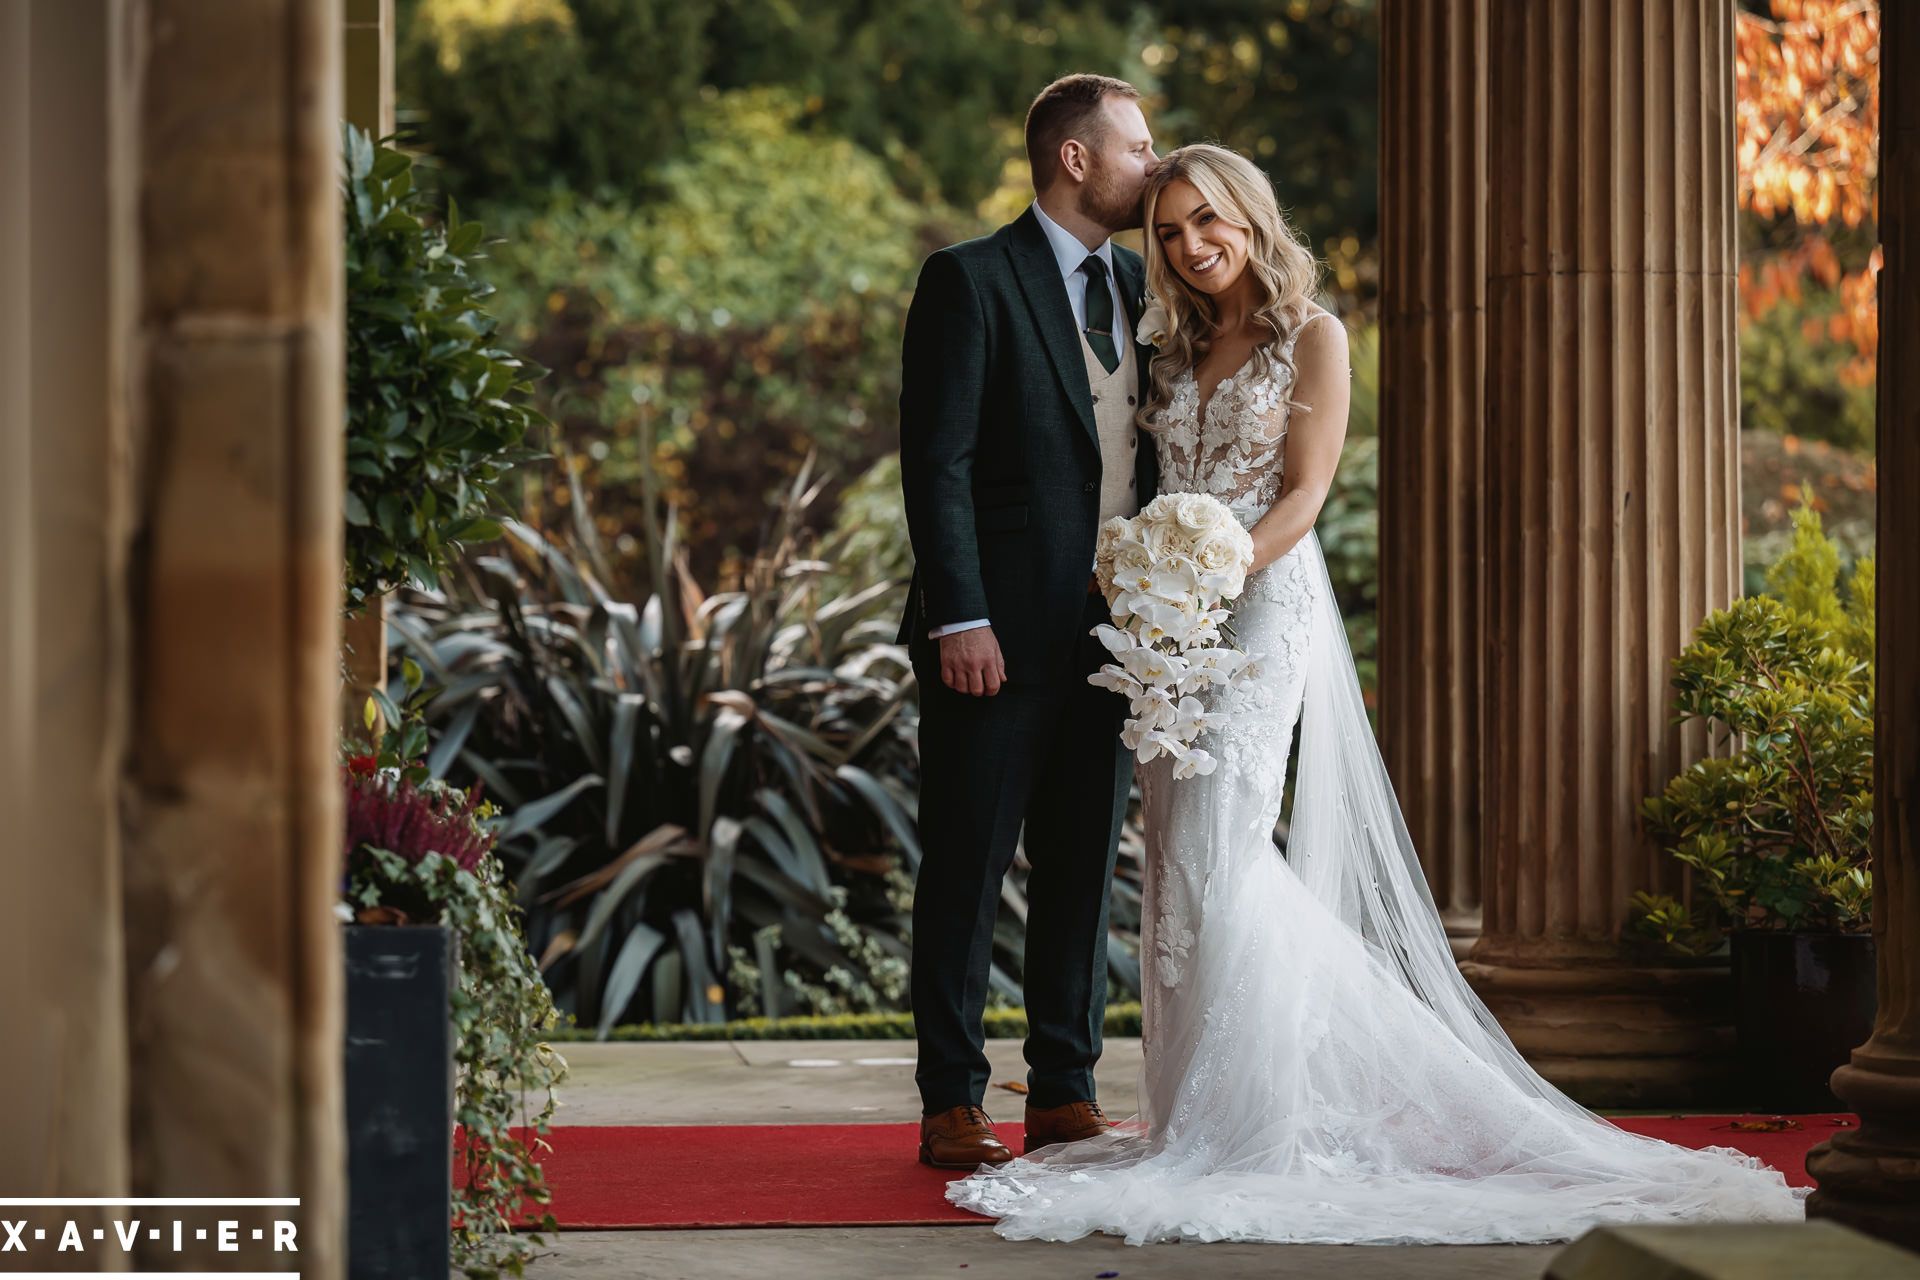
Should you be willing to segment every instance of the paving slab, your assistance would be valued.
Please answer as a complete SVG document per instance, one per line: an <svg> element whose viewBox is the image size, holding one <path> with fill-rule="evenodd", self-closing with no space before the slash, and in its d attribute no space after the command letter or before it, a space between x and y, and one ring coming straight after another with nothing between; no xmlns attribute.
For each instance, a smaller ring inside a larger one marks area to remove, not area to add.
<svg viewBox="0 0 1920 1280"><path fill-rule="evenodd" d="M1791 1224L1711 1224L1615 1226L1594 1229L1556 1256L1550 1264L1546 1280L1805 1280L1920 1280L1920 1256L1828 1220Z"/></svg>
<svg viewBox="0 0 1920 1280"><path fill-rule="evenodd" d="M561 1125L846 1123L917 1120L920 1108L913 1082L913 1042L897 1040L829 1041L830 1040L672 1043L570 1043L557 1046L570 1065L570 1079L559 1088L562 1105L554 1120ZM1095 1075L1102 1104L1117 1119L1135 1114L1142 1061L1139 1038L1109 1038ZM1027 1074L1018 1039L988 1041L991 1081L1024 1083ZM1021 1094L992 1087L984 1104L990 1116L1018 1121L1025 1102Z"/></svg>
<svg viewBox="0 0 1920 1280"><path fill-rule="evenodd" d="M1135 1247L1105 1235L1064 1244L1002 1240L984 1226L649 1231L562 1233L555 1254L530 1265L525 1274L533 1280L873 1280L988 1277L998 1280L1088 1280L1111 1271L1122 1280L1185 1280L1198 1276L1223 1280L1538 1280L1559 1246L1388 1247L1173 1243Z"/></svg>

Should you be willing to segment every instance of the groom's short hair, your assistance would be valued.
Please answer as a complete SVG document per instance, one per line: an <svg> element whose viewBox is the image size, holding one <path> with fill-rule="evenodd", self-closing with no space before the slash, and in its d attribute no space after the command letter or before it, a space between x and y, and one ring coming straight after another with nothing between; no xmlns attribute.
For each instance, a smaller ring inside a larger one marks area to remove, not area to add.
<svg viewBox="0 0 1920 1280"><path fill-rule="evenodd" d="M1061 77L1041 91L1030 105L1025 124L1025 139L1035 190L1043 191L1052 184L1058 171L1060 146L1068 139L1076 139L1093 148L1102 140L1108 125L1101 105L1109 95L1138 101L1140 91L1124 80L1096 74L1082 73Z"/></svg>

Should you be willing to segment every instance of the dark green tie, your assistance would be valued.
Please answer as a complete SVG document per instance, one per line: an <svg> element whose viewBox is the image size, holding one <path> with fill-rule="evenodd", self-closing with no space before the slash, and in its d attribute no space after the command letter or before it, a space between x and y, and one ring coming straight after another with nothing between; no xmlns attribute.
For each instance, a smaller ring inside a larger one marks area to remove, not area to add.
<svg viewBox="0 0 1920 1280"><path fill-rule="evenodd" d="M1120 358L1113 337L1113 307L1105 263L1096 255L1090 255L1079 268L1087 277L1085 305L1086 324L1085 335L1089 346L1109 374L1119 368Z"/></svg>

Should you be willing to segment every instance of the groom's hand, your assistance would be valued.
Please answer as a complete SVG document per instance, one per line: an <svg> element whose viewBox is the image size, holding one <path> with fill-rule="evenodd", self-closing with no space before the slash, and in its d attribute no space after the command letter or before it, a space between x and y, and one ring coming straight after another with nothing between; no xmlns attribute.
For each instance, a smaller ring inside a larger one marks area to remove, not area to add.
<svg viewBox="0 0 1920 1280"><path fill-rule="evenodd" d="M992 696L998 693L1006 679L1006 669L999 645L991 627L978 627L943 636L939 639L942 679L947 686L958 692L978 696Z"/></svg>

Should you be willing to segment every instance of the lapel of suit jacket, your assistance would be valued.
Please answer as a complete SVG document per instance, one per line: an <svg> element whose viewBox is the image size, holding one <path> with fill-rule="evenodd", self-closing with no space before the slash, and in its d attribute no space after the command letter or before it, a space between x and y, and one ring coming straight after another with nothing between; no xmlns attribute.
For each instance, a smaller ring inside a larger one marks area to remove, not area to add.
<svg viewBox="0 0 1920 1280"><path fill-rule="evenodd" d="M1151 345L1140 343L1135 337L1145 303L1144 269L1136 258L1115 252L1116 271L1129 312L1128 336L1134 343L1138 379L1143 400L1150 383L1148 365L1155 351Z"/></svg>
<svg viewBox="0 0 1920 1280"><path fill-rule="evenodd" d="M1057 259L1031 207L1013 224L1007 247L1016 280L1026 298L1059 381L1080 418L1084 430L1097 451L1099 440L1080 337Z"/></svg>

